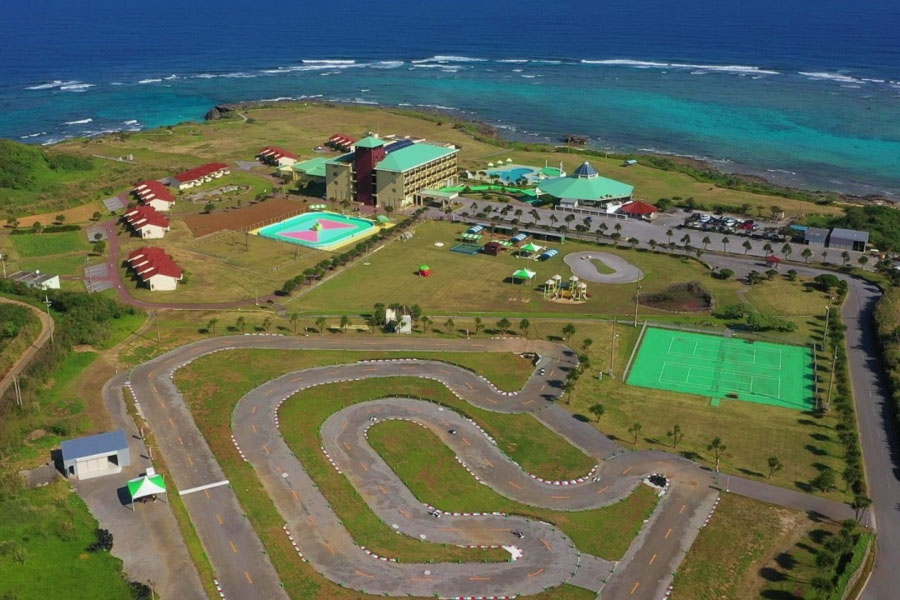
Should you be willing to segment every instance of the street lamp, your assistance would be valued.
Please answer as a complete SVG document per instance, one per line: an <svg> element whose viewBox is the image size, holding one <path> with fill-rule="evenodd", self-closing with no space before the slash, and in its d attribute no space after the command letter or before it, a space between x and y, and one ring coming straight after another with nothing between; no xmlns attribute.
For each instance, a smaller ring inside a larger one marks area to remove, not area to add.
<svg viewBox="0 0 900 600"><path fill-rule="evenodd" d="M635 300L634 326L637 327L638 319L639 297L640 291L643 287L638 283L636 287Z"/></svg>
<svg viewBox="0 0 900 600"><path fill-rule="evenodd" d="M827 340L829 320L830 314L830 306L826 305L825 308L826 312L826 316L825 327L823 337L823 350L825 350Z"/></svg>
<svg viewBox="0 0 900 600"><path fill-rule="evenodd" d="M54 338L53 331L52 317L50 313L50 307L52 304L52 300L51 302L45 293L45 299L44 303L47 308L47 313L51 320L50 331L51 344L55 344Z"/></svg>

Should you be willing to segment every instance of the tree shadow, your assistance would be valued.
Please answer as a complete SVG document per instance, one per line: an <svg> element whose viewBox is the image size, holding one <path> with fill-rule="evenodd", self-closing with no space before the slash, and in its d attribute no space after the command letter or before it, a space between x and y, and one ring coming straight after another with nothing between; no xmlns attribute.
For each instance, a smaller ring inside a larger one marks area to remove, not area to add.
<svg viewBox="0 0 900 600"><path fill-rule="evenodd" d="M764 477L764 474L759 472L744 468L738 468L738 471L745 475L753 477Z"/></svg>
<svg viewBox="0 0 900 600"><path fill-rule="evenodd" d="M813 542L820 545L824 543L827 539L833 536L832 532L822 529L815 529L810 531L808 535Z"/></svg>
<svg viewBox="0 0 900 600"><path fill-rule="evenodd" d="M776 569L769 567L764 568L760 569L759 573L762 578L770 582L782 582L788 579L786 575L780 571Z"/></svg>
<svg viewBox="0 0 900 600"><path fill-rule="evenodd" d="M820 442L827 442L831 441L831 437L825 434L821 433L813 433L809 435L813 439Z"/></svg>
<svg viewBox="0 0 900 600"><path fill-rule="evenodd" d="M679 453L682 457L692 461L697 461L702 458L699 454L693 451L684 450Z"/></svg>
<svg viewBox="0 0 900 600"><path fill-rule="evenodd" d="M828 452L818 447L810 444L805 445L805 449L815 456L826 456Z"/></svg>
<svg viewBox="0 0 900 600"><path fill-rule="evenodd" d="M766 600L803 600L803 598L785 590L764 590L760 593L760 597Z"/></svg>
<svg viewBox="0 0 900 600"><path fill-rule="evenodd" d="M799 564L795 557L788 552L781 552L775 557L775 561L779 567L787 571L793 570Z"/></svg>
<svg viewBox="0 0 900 600"><path fill-rule="evenodd" d="M590 419L586 416L582 414L578 413L575 413L571 416L576 420L586 423L590 422Z"/></svg>

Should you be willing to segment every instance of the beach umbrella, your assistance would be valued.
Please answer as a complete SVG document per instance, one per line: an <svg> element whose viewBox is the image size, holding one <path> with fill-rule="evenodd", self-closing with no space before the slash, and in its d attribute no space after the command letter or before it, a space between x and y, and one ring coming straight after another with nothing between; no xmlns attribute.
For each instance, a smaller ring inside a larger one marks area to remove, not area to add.
<svg viewBox="0 0 900 600"><path fill-rule="evenodd" d="M488 162L488 167L493 167L495 166L493 162Z"/></svg>
<svg viewBox="0 0 900 600"><path fill-rule="evenodd" d="M506 161L508 163L512 163L512 159L511 158L507 158Z"/></svg>

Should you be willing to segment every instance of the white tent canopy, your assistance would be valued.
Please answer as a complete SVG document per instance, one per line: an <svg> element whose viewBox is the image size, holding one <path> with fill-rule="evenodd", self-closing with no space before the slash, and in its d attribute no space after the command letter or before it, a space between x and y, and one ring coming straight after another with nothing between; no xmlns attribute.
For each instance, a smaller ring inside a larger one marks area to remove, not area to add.
<svg viewBox="0 0 900 600"><path fill-rule="evenodd" d="M167 493L166 486L163 475L155 473L153 468L149 467L144 475L135 479L128 481L127 486L129 493L133 511L135 501L141 498L161 494L167 497Z"/></svg>

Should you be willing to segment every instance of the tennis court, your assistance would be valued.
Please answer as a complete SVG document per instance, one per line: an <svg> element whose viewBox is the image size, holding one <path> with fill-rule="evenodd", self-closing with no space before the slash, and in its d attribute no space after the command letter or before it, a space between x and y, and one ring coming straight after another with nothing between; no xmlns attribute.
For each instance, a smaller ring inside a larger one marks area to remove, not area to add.
<svg viewBox="0 0 900 600"><path fill-rule="evenodd" d="M628 384L632 385L719 398L729 398L803 410L814 408L815 383L812 350L805 347L759 342L665 329L648 328L628 378Z"/></svg>

